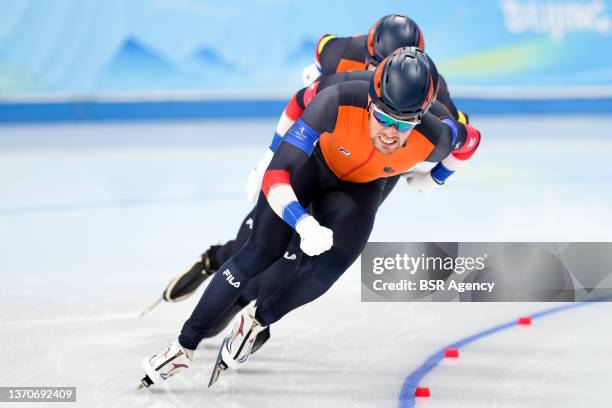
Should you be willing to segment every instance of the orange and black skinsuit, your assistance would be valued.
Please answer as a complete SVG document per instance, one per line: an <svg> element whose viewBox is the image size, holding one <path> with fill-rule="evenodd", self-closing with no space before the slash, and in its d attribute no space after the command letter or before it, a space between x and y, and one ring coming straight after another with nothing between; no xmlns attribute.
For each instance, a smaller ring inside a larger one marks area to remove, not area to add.
<svg viewBox="0 0 612 408"><path fill-rule="evenodd" d="M315 100L307 107L302 116L287 134L291 137L300 126L307 126L318 134L318 142L314 157L320 156L325 164L334 174L337 179L354 183L367 183L407 172L416 164L425 161L437 162L445 158L453 149L461 146L466 135L463 127L457 125L453 135L453 129L432 113L427 113L422 117L421 122L411 133L405 146L392 154L383 154L376 151L369 135L368 121L369 119L367 81L349 81L330 87L320 92ZM268 169L275 169L276 156ZM448 112L444 118L452 121L452 117ZM442 107L438 104L434 110L441 111ZM291 138L284 141L290 142Z"/></svg>
<svg viewBox="0 0 612 408"><path fill-rule="evenodd" d="M352 71L322 76L316 82L309 86L301 89L295 93L286 107L284 113L293 123L301 117L304 110L310 103L316 97L317 93L331 86L348 81L357 80L369 81L373 72L369 71ZM207 252L209 255L211 264L215 270L226 261L242 247L248 238L251 230L254 211L254 208L244 219L234 240L229 241L222 245L212 245ZM386 180L385 187L382 198L383 202L399 180L399 176L391 178ZM295 260L299 261L301 257L301 251L299 251L299 239L295 239L288 251L291 254L297 254ZM275 152L281 142L284 135L280 135L276 133L269 147L271 151ZM245 294L243 300L246 304L255 298L256 290L253 284L249 289L249 294Z"/></svg>
<svg viewBox="0 0 612 408"><path fill-rule="evenodd" d="M360 254L371 232L376 212L379 207L386 178L409 170L418 163L425 161L440 162L453 151L462 147L467 135L466 131L440 103L432 108L448 122L444 122L432 113L424 114L421 123L411 133L405 145L393 154L383 155L376 150L369 135L368 81L348 81L326 88L306 108L301 118L291 128L281 143L264 177L261 194L255 209L253 229L245 245L219 269L225 272L215 274L190 318L183 327L179 341L185 347L194 349L219 318L236 303L244 286L254 277L266 270L283 257L294 232L293 226L307 215L307 207L320 224L333 230L334 242L330 250L312 258L304 256L306 261L284 282L282 289L269 294L267 298L257 297L257 318L264 326L273 323L290 311L317 298L327 291ZM232 285L227 279L230 273L233 278Z"/></svg>
<svg viewBox="0 0 612 408"><path fill-rule="evenodd" d="M333 74L339 72L346 72L366 69L366 47L367 35L360 35L352 37L337 37L330 34L326 34L318 41L315 52L315 64L322 76ZM467 123L467 119L463 114L458 111L451 98L448 89L447 83L440 73L439 78L440 83L437 100L446 106L455 119L461 119L462 123ZM420 48L423 48L423 38L421 33L421 39Z"/></svg>
<svg viewBox="0 0 612 408"><path fill-rule="evenodd" d="M356 80L369 81L374 71L357 71L341 72L322 76L310 86L301 89L295 93L285 108L284 114L293 122L300 119L305 109L315 98L317 94L327 88L340 83ZM242 223L235 240L229 241L223 245L214 245L208 250L213 267L217 269L243 246L250 234L254 210L247 215ZM399 181L400 176L397 172L386 179L382 195L381 205ZM299 248L299 239L295 238L287 252L296 255L298 263L302 254ZM274 153L280 144L284 135L276 133L269 148ZM252 285L245 294L243 301L247 303L254 299L256 285ZM439 109L439 104L435 104L431 111L437 114L435 109ZM444 116L443 112L438 116Z"/></svg>

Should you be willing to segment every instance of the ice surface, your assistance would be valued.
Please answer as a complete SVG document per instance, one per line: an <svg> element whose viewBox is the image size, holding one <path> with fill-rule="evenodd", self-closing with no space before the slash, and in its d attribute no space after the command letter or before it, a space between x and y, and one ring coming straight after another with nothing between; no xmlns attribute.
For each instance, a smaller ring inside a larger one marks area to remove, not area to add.
<svg viewBox="0 0 612 408"><path fill-rule="evenodd" d="M190 265L191 261L211 244L231 238L249 207L244 190L247 173L269 144L275 125L273 121L101 124L0 127L0 341L3 359L0 386L77 386L77 406L90 407L397 407L403 380L439 348L465 337L552 304L360 304L359 265L354 265L324 297L292 313L272 328L272 339L241 371L225 373L217 386L205 388L221 337L201 344L194 369L162 386L142 391L133 390L142 375L140 359L158 351L174 338L200 295L178 304L163 304L143 319L136 315L158 295L171 276ZM473 117L474 124L484 133L481 149L466 168L449 179L445 187L430 194L416 194L401 182L379 212L371 241L612 241L611 190L612 117ZM607 407L612 375L612 334L609 304L596 304L559 313L536 321L532 327L510 329L466 346L456 364L442 363L423 379L433 395L416 406L448 407Z"/></svg>

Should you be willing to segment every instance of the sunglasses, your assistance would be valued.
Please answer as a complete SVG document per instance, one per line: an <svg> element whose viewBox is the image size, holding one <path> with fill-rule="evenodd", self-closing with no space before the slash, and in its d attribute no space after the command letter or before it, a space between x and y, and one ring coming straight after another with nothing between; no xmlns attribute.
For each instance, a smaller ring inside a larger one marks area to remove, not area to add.
<svg viewBox="0 0 612 408"><path fill-rule="evenodd" d="M369 105L371 106L374 118L383 126L386 127L395 126L398 132L405 132L411 130L421 122L420 116L416 116L408 120L399 120L381 111L373 102Z"/></svg>

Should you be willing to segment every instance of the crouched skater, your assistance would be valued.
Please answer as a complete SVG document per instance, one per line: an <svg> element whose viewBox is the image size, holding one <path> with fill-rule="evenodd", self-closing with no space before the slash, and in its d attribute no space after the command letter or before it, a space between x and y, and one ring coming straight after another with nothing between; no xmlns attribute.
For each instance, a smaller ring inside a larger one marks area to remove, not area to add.
<svg viewBox="0 0 612 408"><path fill-rule="evenodd" d="M213 277L192 314L183 326L179 338L163 351L144 360L145 376L140 385L147 386L164 380L192 364L194 351L207 332L235 303L245 285L283 256L294 232L300 236L300 249L311 259L295 277L266 299L257 298L257 307L241 315L232 333L223 341L216 370L211 379L213 384L222 368L236 366L248 358L257 335L288 312L321 296L358 257L368 240L381 199L386 179L409 171L418 163L425 161L438 163L431 172L417 176L424 183L442 184L451 173L456 157L451 153L468 154L467 149L477 145L479 136L451 120L442 119L428 111L434 99L435 87L426 55L417 48L407 48L391 55L380 64L369 81L349 81L325 89L313 100L283 139L263 177L262 191L254 212L256 222L244 247L222 265Z"/></svg>

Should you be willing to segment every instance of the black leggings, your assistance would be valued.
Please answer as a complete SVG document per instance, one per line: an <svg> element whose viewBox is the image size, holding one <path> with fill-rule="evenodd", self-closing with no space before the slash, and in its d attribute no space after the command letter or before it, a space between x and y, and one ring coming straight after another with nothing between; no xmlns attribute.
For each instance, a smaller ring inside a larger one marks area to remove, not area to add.
<svg viewBox="0 0 612 408"><path fill-rule="evenodd" d="M302 206L311 208L312 213L322 225L332 229L334 234L334 243L331 249L316 257L303 256L298 273L293 273L295 267L284 271L282 288L260 283L260 290L265 289L258 298L257 319L265 325L275 322L288 312L321 296L358 257L366 243L372 229L377 209L381 203L385 180L381 180L360 184L339 181L326 166L319 155L313 154L292 179L292 186ZM253 214L254 221L252 230L247 241L239 251L220 267L218 272L214 275L191 316L184 324L179 340L184 347L195 349L205 334L235 303L250 280L265 271L285 256L295 231L272 211L264 197L261 194ZM263 281L278 280L271 275L265 277ZM273 274L281 274L279 267Z"/></svg>
<svg viewBox="0 0 612 408"><path fill-rule="evenodd" d="M313 204L313 213L320 223L333 230L334 242L332 249L316 257L303 256L303 260L283 282L283 286L266 292L260 291L257 298L257 319L265 326L276 322L289 312L316 299L326 292L354 262L362 252L373 227L376 211L380 203L381 197L380 185L346 191L338 191L327 194ZM263 281L267 281L267 270ZM270 269L275 270L276 264Z"/></svg>
<svg viewBox="0 0 612 408"><path fill-rule="evenodd" d="M289 303L282 301L282 296L278 291L288 290L288 293L294 292L290 288L311 284L309 281L311 277L310 271L313 267L309 264L315 259L304 255L300 248L300 239L298 234L294 232L290 243L282 257L278 259L266 270L253 278L249 282L241 292L235 307L229 310L223 318L212 329L208 331L205 337L213 337L223 330L238 310L257 298L260 313L269 315L263 320L271 323L277 321L294 308L286 308ZM212 253L214 265L220 266L227 261L244 246L250 234L254 221L255 208L244 219L235 240L229 241L221 247L214 246L215 250ZM386 199L397 183L400 176L395 176L386 179L382 194L382 202ZM320 204L317 210L322 223L332 214L326 215ZM284 305L285 307L275 307L274 299L279 299L279 305Z"/></svg>

